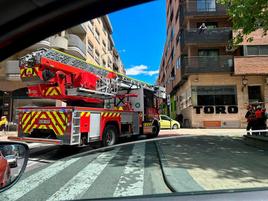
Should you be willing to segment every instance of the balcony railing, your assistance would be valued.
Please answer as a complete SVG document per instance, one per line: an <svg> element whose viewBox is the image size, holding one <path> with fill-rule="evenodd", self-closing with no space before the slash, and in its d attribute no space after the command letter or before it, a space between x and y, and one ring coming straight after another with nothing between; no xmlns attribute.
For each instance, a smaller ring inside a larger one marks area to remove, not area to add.
<svg viewBox="0 0 268 201"><path fill-rule="evenodd" d="M201 16L227 16L227 12L226 7L220 4L209 2L211 3L204 3L202 2L198 3L198 1L190 1L192 0L188 1L183 5L184 15L187 16L195 16L193 17Z"/></svg>
<svg viewBox="0 0 268 201"><path fill-rule="evenodd" d="M202 43L205 44L209 43L218 44L226 44L232 37L232 32L231 28L227 27L223 27L221 28L209 28L205 30L201 30L198 28L194 28L187 30L184 31L183 37L182 39L184 40L183 43L188 44L198 44Z"/></svg>
<svg viewBox="0 0 268 201"><path fill-rule="evenodd" d="M181 70L182 72L182 76L186 76L190 74L202 73L206 73L225 72L233 72L233 56L227 55L223 55L225 56L198 56L186 57L182 59L182 66Z"/></svg>
<svg viewBox="0 0 268 201"><path fill-rule="evenodd" d="M85 58L86 52L86 46L84 42L76 35L72 34L69 34L68 37L68 51L72 54L81 58Z"/></svg>
<svg viewBox="0 0 268 201"><path fill-rule="evenodd" d="M87 32L86 23L81 23L83 24L80 24L70 28L68 31L69 33L78 34L86 34Z"/></svg>

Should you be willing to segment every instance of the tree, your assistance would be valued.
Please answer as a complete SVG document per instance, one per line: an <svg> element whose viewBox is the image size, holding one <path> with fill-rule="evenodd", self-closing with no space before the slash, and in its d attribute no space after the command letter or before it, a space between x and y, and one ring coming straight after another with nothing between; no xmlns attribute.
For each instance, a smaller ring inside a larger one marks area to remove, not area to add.
<svg viewBox="0 0 268 201"><path fill-rule="evenodd" d="M229 15L233 24L232 26L233 30L237 33L232 42L235 46L242 42L244 37L247 37L247 41L249 42L253 40L253 38L248 36L248 35L256 30L261 29L263 30L263 35L267 35L268 29L268 0L218 0L218 2L226 6L227 8L228 15Z"/></svg>

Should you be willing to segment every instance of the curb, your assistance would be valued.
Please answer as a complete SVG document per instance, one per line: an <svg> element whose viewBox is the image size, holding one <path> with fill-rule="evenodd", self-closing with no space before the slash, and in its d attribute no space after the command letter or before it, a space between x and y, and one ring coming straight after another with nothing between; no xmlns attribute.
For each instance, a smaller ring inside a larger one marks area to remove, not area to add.
<svg viewBox="0 0 268 201"><path fill-rule="evenodd" d="M204 188L198 184L185 168L175 167L169 167L168 161L161 147L158 143L159 142L155 142L155 145L157 150L157 154L159 158L160 166L163 175L164 181L168 188L173 192L181 193L190 192L195 192L204 191Z"/></svg>
<svg viewBox="0 0 268 201"><path fill-rule="evenodd" d="M164 155L158 143L156 142L154 142L159 160L161 170L164 180L164 181L167 186L171 191L172 192L177 192L173 186L169 181L167 178L169 176L167 176L165 171L164 170L163 163L165 163L167 162L163 160L166 160Z"/></svg>

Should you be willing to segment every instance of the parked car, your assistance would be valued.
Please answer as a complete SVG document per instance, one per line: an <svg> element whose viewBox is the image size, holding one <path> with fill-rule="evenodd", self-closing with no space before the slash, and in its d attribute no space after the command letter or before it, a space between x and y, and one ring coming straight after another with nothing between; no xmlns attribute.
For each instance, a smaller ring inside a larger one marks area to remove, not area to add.
<svg viewBox="0 0 268 201"><path fill-rule="evenodd" d="M180 123L177 121L165 115L160 115L160 128L162 129L166 128L179 129L180 127Z"/></svg>
<svg viewBox="0 0 268 201"><path fill-rule="evenodd" d="M9 182L11 178L11 174L9 165L7 160L0 151L0 188L1 188L7 185Z"/></svg>
<svg viewBox="0 0 268 201"><path fill-rule="evenodd" d="M17 167L17 157L14 155L8 155L4 157L6 158L8 162L10 167L13 168L13 167Z"/></svg>

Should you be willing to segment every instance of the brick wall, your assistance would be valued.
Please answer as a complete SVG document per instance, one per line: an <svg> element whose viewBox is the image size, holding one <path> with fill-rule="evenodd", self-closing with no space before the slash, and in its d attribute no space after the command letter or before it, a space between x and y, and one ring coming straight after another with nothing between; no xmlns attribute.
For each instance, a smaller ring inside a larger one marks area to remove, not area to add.
<svg viewBox="0 0 268 201"><path fill-rule="evenodd" d="M264 36L263 37L263 32L262 30L258 30L254 32L249 35L249 37L253 37L255 39L251 42L247 42L246 39L245 37L245 40L240 44L243 45L268 45L268 35ZM234 31L233 33L234 37L236 34Z"/></svg>
<svg viewBox="0 0 268 201"><path fill-rule="evenodd" d="M235 57L234 60L234 70L235 68L234 74L237 75L256 74L268 74L268 57L266 56L244 56L242 57Z"/></svg>

